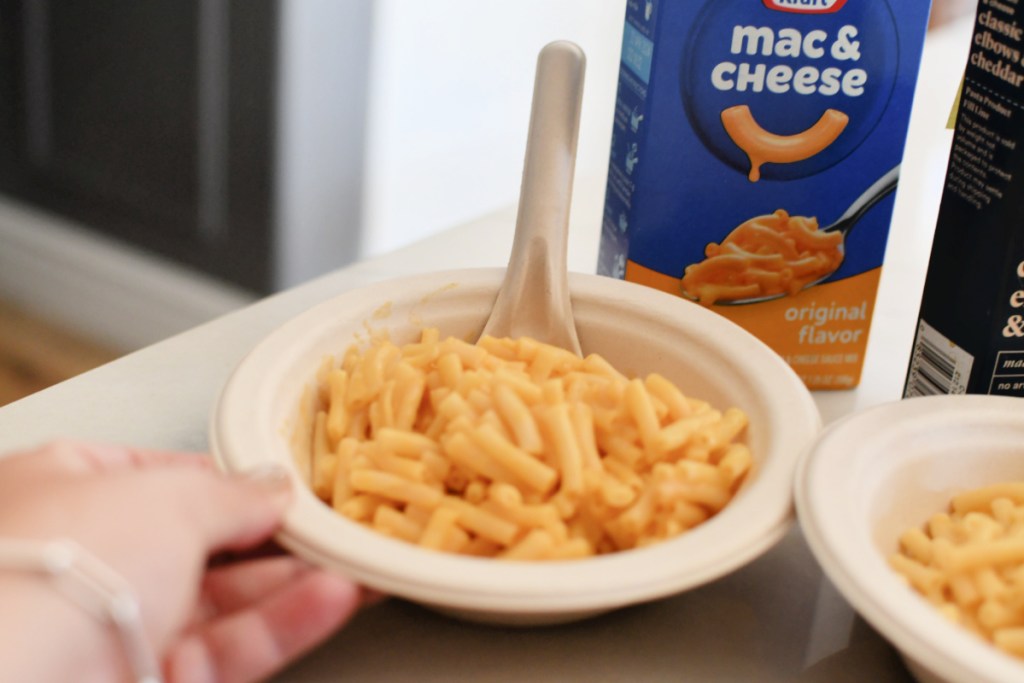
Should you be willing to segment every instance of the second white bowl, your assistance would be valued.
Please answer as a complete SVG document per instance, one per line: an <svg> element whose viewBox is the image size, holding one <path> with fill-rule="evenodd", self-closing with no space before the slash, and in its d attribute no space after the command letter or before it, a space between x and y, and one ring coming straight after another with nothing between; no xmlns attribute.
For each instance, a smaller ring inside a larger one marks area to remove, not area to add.
<svg viewBox="0 0 1024 683"><path fill-rule="evenodd" d="M794 490L801 526L812 551L830 579L855 609L899 649L916 677L924 683L1007 683L1024 680L1024 664L951 622L905 584L886 559L897 551L899 535L906 529L923 525L933 514L944 511L955 494L994 483L1024 479L1024 402L1020 398L968 395L908 399L866 410L831 425L800 464Z"/></svg>

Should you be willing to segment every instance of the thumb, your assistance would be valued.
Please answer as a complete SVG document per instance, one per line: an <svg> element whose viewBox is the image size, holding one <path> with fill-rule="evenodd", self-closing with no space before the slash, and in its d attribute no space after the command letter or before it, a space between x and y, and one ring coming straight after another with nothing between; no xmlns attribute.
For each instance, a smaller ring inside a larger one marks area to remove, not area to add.
<svg viewBox="0 0 1024 683"><path fill-rule="evenodd" d="M279 465L271 464L239 474L227 476L213 472L194 471L196 475L206 479L201 495L197 492L194 508L206 546L210 552L245 549L265 541L278 529L283 515L293 496L293 482L287 470Z"/></svg>

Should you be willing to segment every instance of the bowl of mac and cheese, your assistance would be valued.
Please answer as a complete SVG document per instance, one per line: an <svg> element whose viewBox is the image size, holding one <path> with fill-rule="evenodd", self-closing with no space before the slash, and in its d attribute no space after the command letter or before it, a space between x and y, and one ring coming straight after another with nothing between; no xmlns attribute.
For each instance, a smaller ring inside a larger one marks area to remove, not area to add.
<svg viewBox="0 0 1024 683"><path fill-rule="evenodd" d="M811 549L830 579L858 612L901 651L910 670L921 683L997 683L1024 680L1024 456L1024 412L1019 398L982 395L918 397L870 409L832 424L801 461L796 478L795 495L800 523Z"/></svg>
<svg viewBox="0 0 1024 683"><path fill-rule="evenodd" d="M297 493L278 540L297 555L346 574L371 587L466 619L507 624L536 624L566 621L682 592L711 581L757 558L779 540L792 523L792 478L799 455L820 430L820 418L811 394L783 360L752 335L699 305L635 284L592 275L570 274L570 290L583 357L533 339L479 339L502 280L503 269L478 269L427 274L380 283L327 300L276 329L244 358L226 384L211 419L211 446L219 464L229 472L277 462L293 473Z"/></svg>

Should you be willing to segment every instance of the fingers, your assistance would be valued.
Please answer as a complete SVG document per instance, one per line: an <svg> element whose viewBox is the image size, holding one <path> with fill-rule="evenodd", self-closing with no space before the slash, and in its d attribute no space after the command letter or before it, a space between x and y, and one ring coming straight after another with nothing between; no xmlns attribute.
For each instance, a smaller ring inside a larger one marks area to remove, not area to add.
<svg viewBox="0 0 1024 683"><path fill-rule="evenodd" d="M242 562L209 570L204 578L201 596L203 607L202 611L208 618L236 611L255 603L291 582L301 575L310 571L309 565L291 556L281 556L256 561Z"/></svg>
<svg viewBox="0 0 1024 683"><path fill-rule="evenodd" d="M350 618L360 605L360 591L355 584L339 576L318 570L310 570L293 577L254 604L198 627L169 650L164 664L168 683L240 683L263 679L295 659L322 641ZM239 599L246 590L240 590L233 596ZM274 571L285 571L278 566Z"/></svg>
<svg viewBox="0 0 1024 683"><path fill-rule="evenodd" d="M281 515L291 498L291 483L286 470L279 466L269 466L241 475L231 477L218 473L209 457L202 454L141 449L116 445L62 441L54 441L35 451L16 455L3 461L5 471L20 471L23 481L42 477L51 482L57 477L92 475L119 475L138 476L135 487L159 477L159 484L152 484L157 497L176 500L198 531L206 552L248 548L269 538L277 528Z"/></svg>
<svg viewBox="0 0 1024 683"><path fill-rule="evenodd" d="M93 472L99 473L126 468L137 468L185 466L213 470L213 464L210 458L204 454L153 450L132 448L118 445L89 443L87 444L73 444L84 463Z"/></svg>
<svg viewBox="0 0 1024 683"><path fill-rule="evenodd" d="M311 572L319 571L302 560L292 556L283 555L246 561L209 570L204 578L200 600L200 619L210 620L247 607L258 602L286 585ZM360 590L360 605L365 606L376 604L388 596L361 585Z"/></svg>
<svg viewBox="0 0 1024 683"><path fill-rule="evenodd" d="M186 489L190 496L185 511L191 518L198 529L208 553L249 548L267 540L279 526L282 515L292 497L292 482L286 470L278 466L269 466L232 477L197 472L190 474L191 482Z"/></svg>
<svg viewBox="0 0 1024 683"><path fill-rule="evenodd" d="M33 469L72 474L97 474L129 468L138 469L165 466L189 466L210 470L214 468L210 458L204 454L132 448L115 444L80 442L69 440L57 440L44 445L35 451L18 454L22 462Z"/></svg>

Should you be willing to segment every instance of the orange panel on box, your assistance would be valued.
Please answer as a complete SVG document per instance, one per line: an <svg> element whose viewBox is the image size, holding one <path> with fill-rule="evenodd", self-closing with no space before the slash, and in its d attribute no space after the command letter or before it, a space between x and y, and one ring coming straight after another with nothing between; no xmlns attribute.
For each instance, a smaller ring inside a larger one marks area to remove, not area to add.
<svg viewBox="0 0 1024 683"><path fill-rule="evenodd" d="M795 295L751 305L714 305L709 308L731 320L758 337L784 358L811 389L845 389L858 385L881 268L876 268L858 275L808 288ZM634 262L627 262L625 279L679 296L682 292L679 279L644 267Z"/></svg>

